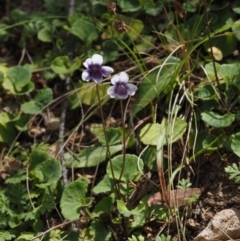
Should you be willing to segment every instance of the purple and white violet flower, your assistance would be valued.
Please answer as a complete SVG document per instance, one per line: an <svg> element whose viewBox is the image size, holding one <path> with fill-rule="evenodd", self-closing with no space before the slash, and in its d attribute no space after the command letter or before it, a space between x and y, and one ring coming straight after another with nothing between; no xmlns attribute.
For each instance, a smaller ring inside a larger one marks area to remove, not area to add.
<svg viewBox="0 0 240 241"><path fill-rule="evenodd" d="M105 77L109 77L112 73L114 71L113 68L106 66L102 66L103 61L103 57L102 56L98 54L94 54L92 57L93 58L87 58L85 62L83 64L87 69L83 71L82 76L82 80L85 81L93 80L98 84L102 82L104 76Z"/></svg>
<svg viewBox="0 0 240 241"><path fill-rule="evenodd" d="M107 91L107 94L112 98L118 97L120 99L125 99L129 96L133 96L137 90L138 89L135 85L128 83L129 77L127 73L125 72L120 72L120 73L112 77L111 82L113 86L109 87Z"/></svg>

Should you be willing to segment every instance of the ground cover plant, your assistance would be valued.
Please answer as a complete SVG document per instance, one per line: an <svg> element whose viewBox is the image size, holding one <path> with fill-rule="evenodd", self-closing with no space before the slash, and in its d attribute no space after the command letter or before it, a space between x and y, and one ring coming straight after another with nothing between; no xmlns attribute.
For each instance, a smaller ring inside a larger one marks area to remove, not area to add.
<svg viewBox="0 0 240 241"><path fill-rule="evenodd" d="M10 0L1 2L0 17L0 154L0 241L11 240L23 241L34 240L97 240L161 241L192 240L203 229L214 214L224 208L240 206L239 187L240 127L240 70L239 57L240 1L221 1L193 0L185 1L163 0L119 0L115 2L92 0L85 1L75 0L53 0L31 1Z"/></svg>

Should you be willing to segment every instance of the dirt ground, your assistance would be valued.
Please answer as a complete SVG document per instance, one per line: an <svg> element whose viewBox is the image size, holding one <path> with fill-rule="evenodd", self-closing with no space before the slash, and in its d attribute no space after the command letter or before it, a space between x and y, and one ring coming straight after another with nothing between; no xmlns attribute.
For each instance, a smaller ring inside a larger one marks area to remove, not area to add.
<svg viewBox="0 0 240 241"><path fill-rule="evenodd" d="M229 165L233 163L239 164L239 159L236 155L232 154L228 154L223 159L223 155L218 152L211 154L206 154L201 158L199 167L198 180L199 184L203 185L207 183L211 184L207 188L201 195L199 199L193 206L192 213L192 219L188 220L190 222L188 226L191 231L192 229L192 237L195 237L204 229L215 214L225 209L231 208L235 208L240 209L240 185L229 179L229 175L225 172L224 168Z"/></svg>

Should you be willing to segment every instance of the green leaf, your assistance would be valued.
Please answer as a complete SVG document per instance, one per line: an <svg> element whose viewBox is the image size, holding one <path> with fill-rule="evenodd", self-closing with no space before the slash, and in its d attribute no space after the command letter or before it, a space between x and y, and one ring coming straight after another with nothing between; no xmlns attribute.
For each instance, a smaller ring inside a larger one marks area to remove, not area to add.
<svg viewBox="0 0 240 241"><path fill-rule="evenodd" d="M53 96L52 89L48 88L44 88L40 90L35 97L34 100L37 106L39 106L40 109L41 107L41 109L45 107L49 104L50 104L53 99Z"/></svg>
<svg viewBox="0 0 240 241"><path fill-rule="evenodd" d="M17 90L9 78L4 78L3 86L5 90L9 90L12 94L17 95L24 95L31 92L34 88L34 84L33 82L29 82L28 84L21 88L22 89Z"/></svg>
<svg viewBox="0 0 240 241"><path fill-rule="evenodd" d="M182 5L183 10L186 12L188 12L193 13L197 11L197 2L193 2L187 1L189 2L184 2Z"/></svg>
<svg viewBox="0 0 240 241"><path fill-rule="evenodd" d="M103 179L93 188L93 191L95 194L109 192L114 190L114 185L113 178L112 180L109 176L105 175Z"/></svg>
<svg viewBox="0 0 240 241"><path fill-rule="evenodd" d="M31 83L31 73L28 69L21 66L16 66L9 68L6 72L6 77L4 74L3 85L4 89L8 90L12 93L16 95L22 95L30 92L34 89L34 85L32 81Z"/></svg>
<svg viewBox="0 0 240 241"><path fill-rule="evenodd" d="M124 0L118 0L118 4L122 9L123 12L134 12L140 10L142 6L141 5L139 0L130 0L132 1Z"/></svg>
<svg viewBox="0 0 240 241"><path fill-rule="evenodd" d="M122 127L117 127L115 128L108 128L106 131L107 138L109 146L110 145L122 144L122 136L123 135L122 131ZM91 133L92 133L96 136L98 140L101 144L106 145L106 141L104 133L102 124L91 124L90 129ZM134 138L131 138L131 136L128 142L128 147L132 146L134 143ZM129 134L129 130L127 129L125 129L125 136L126 138Z"/></svg>
<svg viewBox="0 0 240 241"><path fill-rule="evenodd" d="M31 165L30 168L30 173L38 179L40 183L39 187L43 187L44 188L57 182L61 177L61 166L59 161L51 157L46 153L42 151L36 150L32 152L30 160Z"/></svg>
<svg viewBox="0 0 240 241"><path fill-rule="evenodd" d="M14 240L16 241L26 241L33 240L31 239L35 236L34 233L21 233L21 235L17 237L18 238ZM37 238L36 241L39 241Z"/></svg>
<svg viewBox="0 0 240 241"><path fill-rule="evenodd" d="M28 19L28 15L29 15L28 13L21 10L17 8L16 8L12 10L10 14L11 20L14 22L18 23L27 19Z"/></svg>
<svg viewBox="0 0 240 241"><path fill-rule="evenodd" d="M3 24L0 24L0 39L4 42L8 40L10 36L10 35L7 31L7 25Z"/></svg>
<svg viewBox="0 0 240 241"><path fill-rule="evenodd" d="M78 107L79 107L81 101L82 104L93 106L91 105L96 105L97 102L98 104L98 99L96 87L96 84L92 82L93 83L83 83L75 84L75 88L79 90L74 94L70 95L69 98L68 98L71 104L71 108L74 109ZM98 88L99 94L101 99L101 103L103 104L108 100L110 99L109 95L106 94L109 87L108 85L99 85Z"/></svg>
<svg viewBox="0 0 240 241"><path fill-rule="evenodd" d="M117 200L117 208L120 214L121 214L125 217L130 217L132 215L139 215L142 211L143 213L144 208L144 204L142 203L139 204L136 208L132 210L128 210L128 207L127 209L126 205L123 200Z"/></svg>
<svg viewBox="0 0 240 241"><path fill-rule="evenodd" d="M118 128L108 128L106 131L108 143L109 145L113 145L118 144L122 142L122 128L120 127L116 127ZM90 131L97 137L99 142L102 144L106 144L105 136L104 133L102 124L94 124L90 126Z"/></svg>
<svg viewBox="0 0 240 241"><path fill-rule="evenodd" d="M225 57L233 53L237 46L237 42L236 35L231 32L226 32L220 36L215 37L211 39L211 45L210 44L208 41L204 43L205 50L208 51L208 49L212 46L220 50L222 54L223 57ZM216 60L218 60L217 58ZM221 60L220 58L219 60Z"/></svg>
<svg viewBox="0 0 240 241"><path fill-rule="evenodd" d="M240 171L239 166L236 165L236 163L233 163L232 166L228 166L225 168L225 172L229 174L230 175L229 178L230 180L234 180L235 183L240 183Z"/></svg>
<svg viewBox="0 0 240 241"><path fill-rule="evenodd" d="M40 113L42 111L35 102L36 101L30 101L28 102L27 102L21 105L21 111L26 114L32 114L32 115Z"/></svg>
<svg viewBox="0 0 240 241"><path fill-rule="evenodd" d="M108 228L100 221L93 221L91 224L89 231L92 237L91 241L92 240L97 241L107 241L111 240L111 235L112 233L109 228Z"/></svg>
<svg viewBox="0 0 240 241"><path fill-rule="evenodd" d="M16 66L9 68L7 72L7 75L11 82L14 86L18 92L21 92L22 88L28 84L31 80L31 72L27 69L21 66Z"/></svg>
<svg viewBox="0 0 240 241"><path fill-rule="evenodd" d="M149 74L145 77L138 87L138 90L136 96L136 104L133 109L133 114L135 115L136 114L156 98L158 97L161 98L161 94L163 97L165 93L171 90L171 88L168 89L169 85L174 83L178 69L180 59L172 57L170 57L163 66L160 67L154 70Z"/></svg>
<svg viewBox="0 0 240 241"><path fill-rule="evenodd" d="M45 184L40 186L43 187L48 186L57 182L61 177L61 166L59 161L52 158L50 159L48 159L37 166L34 171L35 175L39 180L42 184Z"/></svg>
<svg viewBox="0 0 240 241"><path fill-rule="evenodd" d="M199 86L194 90L194 96L195 96L200 99L204 101L205 100L210 100L215 98L215 93L213 87L210 85L204 85L202 86L203 85Z"/></svg>
<svg viewBox="0 0 240 241"><path fill-rule="evenodd" d="M157 170L156 161L157 152L156 147L152 146L150 146L143 152L142 157L144 163L149 169L153 171Z"/></svg>
<svg viewBox="0 0 240 241"><path fill-rule="evenodd" d="M237 0L235 0L233 4L232 5L232 9L235 13L240 14L240 2Z"/></svg>
<svg viewBox="0 0 240 241"><path fill-rule="evenodd" d="M202 146L205 150L210 151L214 151L218 150L221 144L221 142L220 137L213 135L208 135L210 136L206 136L202 143Z"/></svg>
<svg viewBox="0 0 240 241"><path fill-rule="evenodd" d="M135 181L140 179L141 174L139 170L139 167L141 171L143 167L143 163L142 159L138 159L138 157L134 155L126 154L125 159L125 164L123 168L123 155L119 155L112 158L111 162L112 164L112 168L111 170L110 162L108 162L106 170L107 174L110 178L113 178L112 173L112 169L113 169L115 179L119 179L122 171L123 169L123 173L121 179L127 182L130 181Z"/></svg>
<svg viewBox="0 0 240 241"><path fill-rule="evenodd" d="M214 66L212 62L211 62L207 64L206 63L204 70L205 68L205 71L209 79L214 80L215 80L216 76L215 78L215 73ZM219 71L220 65L221 64L215 63L215 67L217 72Z"/></svg>
<svg viewBox="0 0 240 241"><path fill-rule="evenodd" d="M146 0L142 1L143 3L143 7L147 14L154 16L157 16L162 10L164 6L164 3L160 1L157 1L156 3L152 0Z"/></svg>
<svg viewBox="0 0 240 241"><path fill-rule="evenodd" d="M38 39L44 42L51 42L52 40L52 33L53 31L51 26L46 26L39 31L37 37L38 35Z"/></svg>
<svg viewBox="0 0 240 241"><path fill-rule="evenodd" d="M9 221L9 225L12 229L18 226L22 223L21 216L19 215L13 214L10 219Z"/></svg>
<svg viewBox="0 0 240 241"><path fill-rule="evenodd" d="M65 219L72 220L77 219L79 216L81 207L85 206L83 201L86 195L88 188L89 180L85 178L81 178L69 184L64 190L60 201L60 205L62 213Z"/></svg>
<svg viewBox="0 0 240 241"><path fill-rule="evenodd" d="M99 217L103 214L106 214L111 213L111 209L112 211L114 201L112 197L105 197L101 199L95 206L93 211L92 212L92 217L97 218L95 217Z"/></svg>
<svg viewBox="0 0 240 241"><path fill-rule="evenodd" d="M131 228L134 228L143 227L146 222L146 214L142 209L141 210L139 206L143 206L141 202L136 209L140 211L138 213L133 215L133 220L135 221L131 222L130 226L131 224Z"/></svg>
<svg viewBox="0 0 240 241"><path fill-rule="evenodd" d="M240 20L238 20L234 22L232 26L232 30L234 35L237 39L239 42L240 40L240 32L239 34L240 28Z"/></svg>
<svg viewBox="0 0 240 241"><path fill-rule="evenodd" d="M83 150L78 154L75 154L75 157L68 157L66 155L66 163L67 167L73 168L90 167L95 166L102 162L106 160L107 152L107 147L103 146L94 146L92 147L88 147ZM122 150L122 145L113 145L115 146L110 146L110 151L112 155ZM77 158L78 160L75 159Z"/></svg>
<svg viewBox="0 0 240 241"><path fill-rule="evenodd" d="M218 73L225 81L229 81L231 84L231 81L233 81L235 76L240 76L240 67L239 63L234 63L230 64L230 63L228 64L224 64L220 65Z"/></svg>
<svg viewBox="0 0 240 241"><path fill-rule="evenodd" d="M118 56L119 48L119 47L115 39L108 39L110 40L105 40L102 44L102 49L104 62L106 63L111 62L117 59L119 55Z"/></svg>
<svg viewBox="0 0 240 241"><path fill-rule="evenodd" d="M234 114L230 114L220 115L212 111L208 111L210 112L205 112L201 113L202 120L207 124L213 127L219 128L223 127L227 127L231 125L235 119L235 115Z"/></svg>
<svg viewBox="0 0 240 241"><path fill-rule="evenodd" d="M39 91L34 100L27 102L21 105L21 111L26 114L37 114L41 113L44 108L49 104L50 104L53 98L53 94L51 89L49 88L44 88Z"/></svg>
<svg viewBox="0 0 240 241"><path fill-rule="evenodd" d="M23 113L19 114L16 116L19 117L16 121L15 123L15 127L20 131L27 131L28 129L28 124L30 119L29 115L26 115Z"/></svg>
<svg viewBox="0 0 240 241"><path fill-rule="evenodd" d="M130 17L126 17L128 16L117 14L119 15L115 18L118 19L120 18L128 27L128 32L126 33L120 33L116 34L116 37L118 37L122 39L125 43L125 40L129 40L130 37L131 42L137 39L143 30L144 26L144 24L141 20Z"/></svg>
<svg viewBox="0 0 240 241"><path fill-rule="evenodd" d="M175 121L171 121L174 123L168 123L167 136L165 138L163 145L167 144L168 143L173 143L180 139L182 137L186 130L187 125L186 121L183 120L179 118L176 118ZM160 133L161 133L162 125L157 123L152 124L148 123L150 124L147 124L141 129L140 134L140 138L142 142L146 145L157 145Z"/></svg>
<svg viewBox="0 0 240 241"><path fill-rule="evenodd" d="M231 146L231 148L235 154L239 157L240 157L240 147L239 149L240 145L240 132L237 133L232 135Z"/></svg>
<svg viewBox="0 0 240 241"><path fill-rule="evenodd" d="M97 30L97 26L93 23L92 19L91 19L87 17L83 17L75 21L71 27L71 33L76 36L86 44L90 44L91 43L99 37L99 34Z"/></svg>
<svg viewBox="0 0 240 241"><path fill-rule="evenodd" d="M55 58L51 64L51 69L56 73L60 75L70 74L72 73L80 67L82 63L80 60L81 59L75 58L74 61L72 63L70 62L68 57L66 56L60 56L56 58Z"/></svg>
<svg viewBox="0 0 240 241"><path fill-rule="evenodd" d="M14 123L13 123L15 119L10 113L9 113L4 112L0 113L0 142L3 143L7 143L8 145L12 145L16 137L15 126L14 128Z"/></svg>
<svg viewBox="0 0 240 241"><path fill-rule="evenodd" d="M0 231L0 241L11 240L16 237L16 235L11 233L12 232L4 231Z"/></svg>

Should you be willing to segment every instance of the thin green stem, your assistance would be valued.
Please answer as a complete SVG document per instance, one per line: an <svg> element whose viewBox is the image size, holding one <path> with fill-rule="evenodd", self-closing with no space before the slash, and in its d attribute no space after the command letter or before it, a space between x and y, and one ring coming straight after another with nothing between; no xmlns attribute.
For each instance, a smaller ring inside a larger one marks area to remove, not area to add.
<svg viewBox="0 0 240 241"><path fill-rule="evenodd" d="M125 130L125 124L124 113L123 102L124 101L120 100L121 115L122 129L122 140L123 146L122 150L123 162L122 168L119 178L119 180L120 182L124 171L126 159L126 145Z"/></svg>
<svg viewBox="0 0 240 241"><path fill-rule="evenodd" d="M109 143L106 131L105 121L102 108L101 100L99 91L99 87L97 83L96 85L96 89L98 100L99 105L100 109L100 113L102 121L103 130L106 143L107 152L107 156L109 160L110 164L110 167L114 183L116 194L119 199L121 198L120 194L120 190L119 187L116 182L115 179L113 167L111 156L111 152L110 150Z"/></svg>
<svg viewBox="0 0 240 241"><path fill-rule="evenodd" d="M226 105L224 95L221 89L220 82L218 76L215 60L213 56L214 56L213 52L213 48L210 31L209 20L207 10L207 4L206 0L204 2L205 7L204 5L204 9L206 21L207 31L208 40L210 48L212 59L213 67L215 75L215 77L219 92L221 97L220 101L224 107L225 107L227 111L228 109Z"/></svg>

